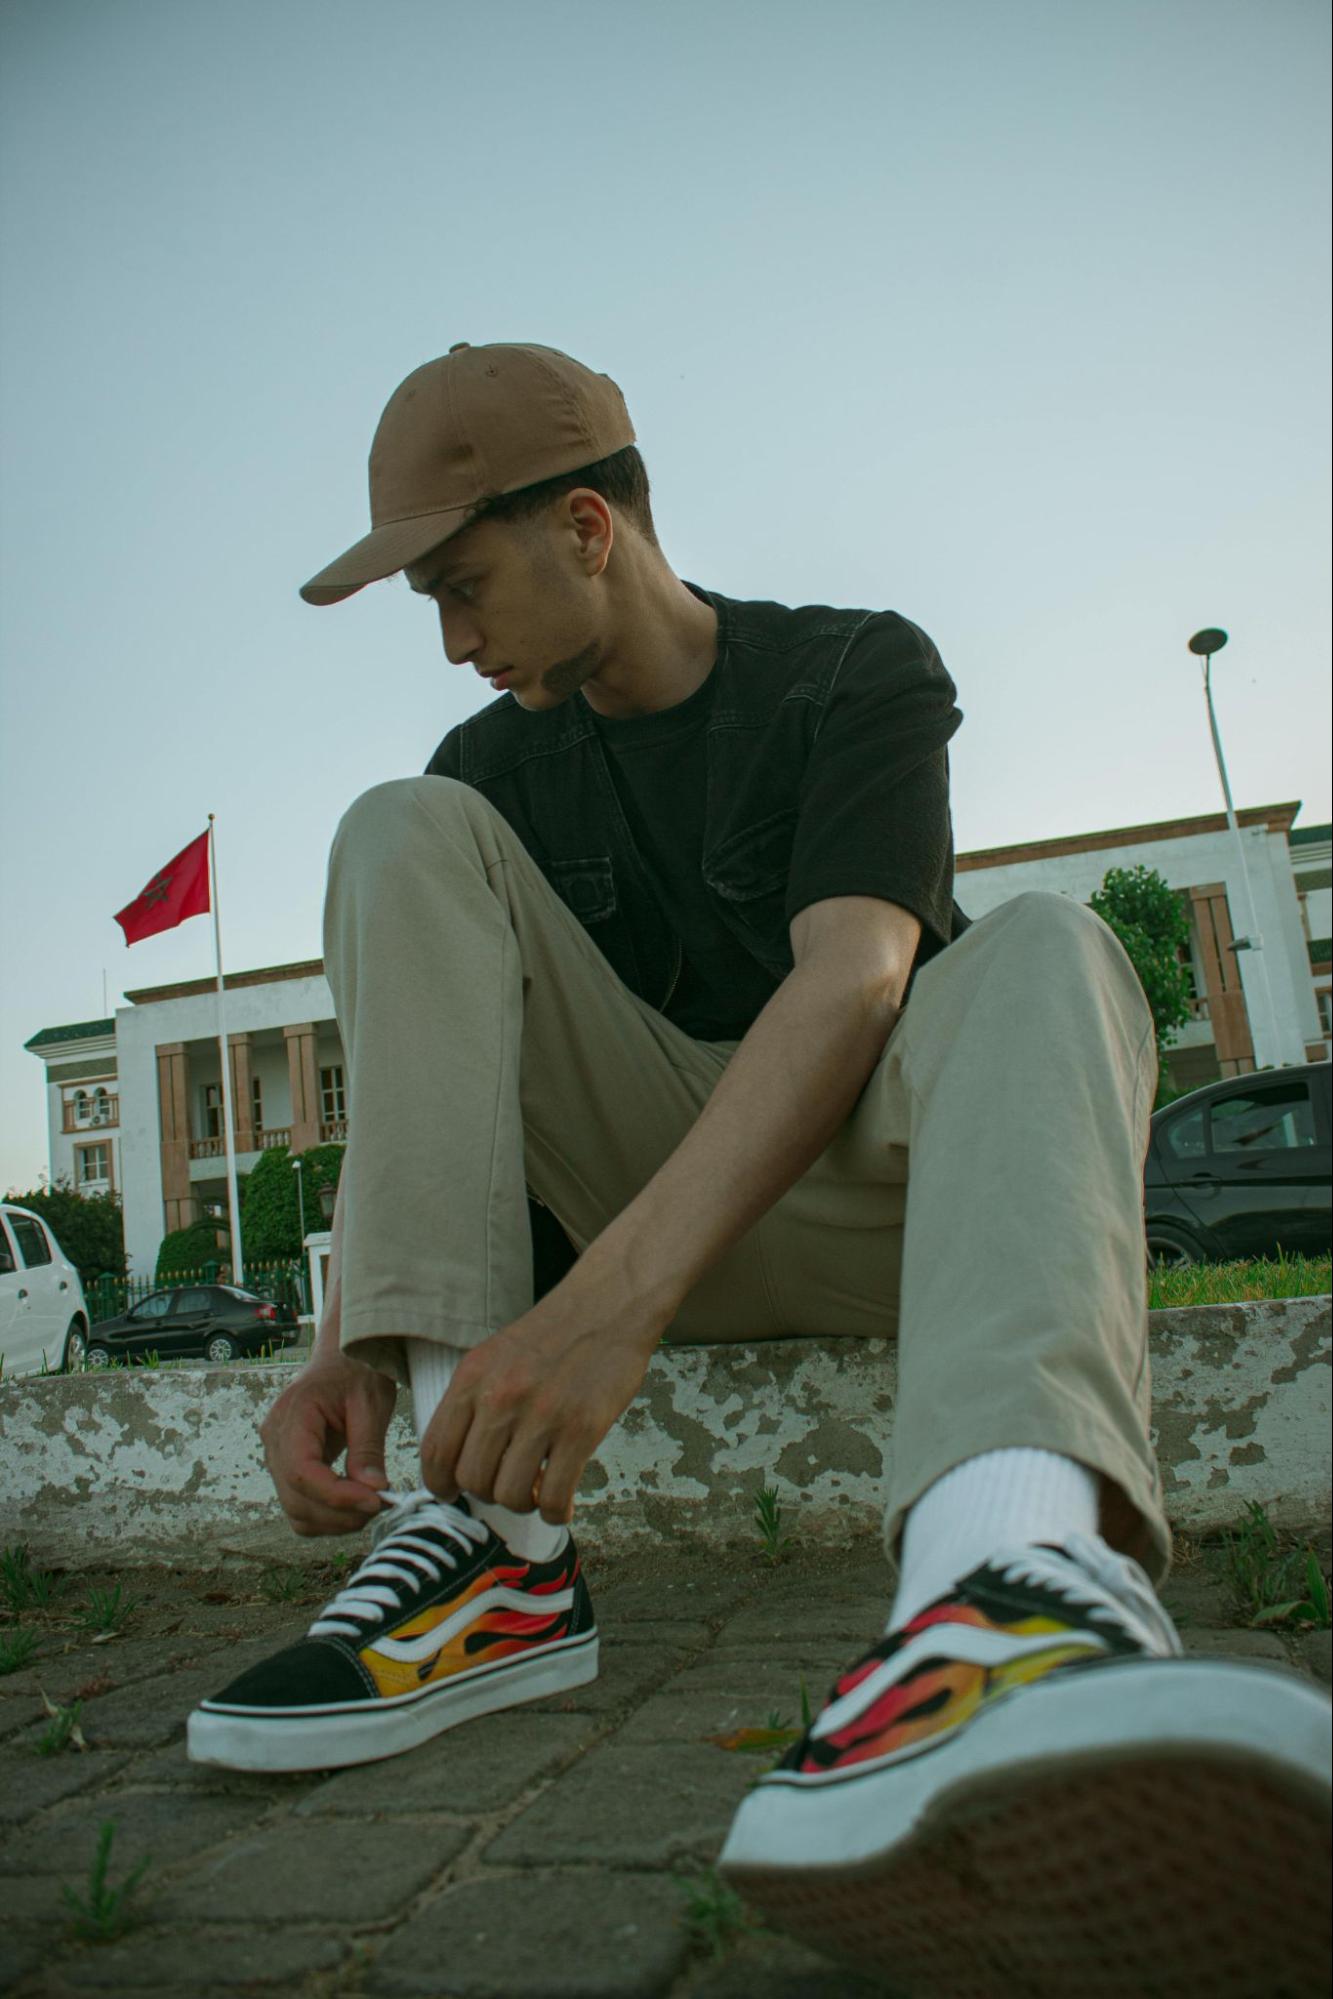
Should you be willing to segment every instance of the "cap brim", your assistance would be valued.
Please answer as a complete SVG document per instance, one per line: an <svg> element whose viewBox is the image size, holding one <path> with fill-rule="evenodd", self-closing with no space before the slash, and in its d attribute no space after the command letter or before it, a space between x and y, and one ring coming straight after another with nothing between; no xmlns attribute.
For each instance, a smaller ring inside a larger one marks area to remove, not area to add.
<svg viewBox="0 0 1333 1999"><path fill-rule="evenodd" d="M299 594L305 602L319 606L339 602L369 584L394 574L461 530L474 508L470 503L448 510L389 523L375 529L301 587Z"/></svg>

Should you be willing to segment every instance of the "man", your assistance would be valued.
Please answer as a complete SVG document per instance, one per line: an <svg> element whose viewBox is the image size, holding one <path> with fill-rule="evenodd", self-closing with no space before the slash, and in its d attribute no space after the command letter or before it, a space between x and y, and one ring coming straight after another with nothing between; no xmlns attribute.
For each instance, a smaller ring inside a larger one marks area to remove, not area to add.
<svg viewBox="0 0 1333 1999"><path fill-rule="evenodd" d="M720 1867L773 1918L830 1952L890 1971L903 1990L1016 1989L1196 1990L1271 1970L1275 1924L1299 1982L1312 1946L1291 1913L1311 1887L1312 1809L1328 1707L1311 1688L1244 1666L1187 1661L1154 1592L1171 1548L1150 1444L1141 1177L1158 1068L1150 1009L1110 927L1068 897L1026 893L971 925L954 904L947 744L961 722L953 684L927 634L897 613L738 601L677 578L657 542L636 436L615 383L546 346L458 344L400 385L381 418L370 459L372 532L302 590L326 604L398 570L437 609L448 659L483 674L500 698L446 736L422 777L376 785L340 821L330 860L324 949L351 1079L349 1142L335 1218L328 1301L311 1362L264 1420L266 1461L296 1533L341 1534L378 1515L373 1552L299 1643L236 1681L190 1718L193 1756L251 1770L318 1768L394 1755L478 1714L574 1687L596 1675L596 1625L569 1527L583 1466L636 1394L659 1341L899 1333L902 1360L884 1543L901 1570L883 1631L840 1680L803 1740L744 1800ZM1230 1893L1180 1896L1180 1869L1203 1819L1235 1881L1278 1855L1275 1905L1234 1926ZM395 1380L411 1384L423 1484L390 1493L382 1466ZM580 1254L535 1296L529 1191ZM830 496L793 489L785 503L813 510Z"/></svg>

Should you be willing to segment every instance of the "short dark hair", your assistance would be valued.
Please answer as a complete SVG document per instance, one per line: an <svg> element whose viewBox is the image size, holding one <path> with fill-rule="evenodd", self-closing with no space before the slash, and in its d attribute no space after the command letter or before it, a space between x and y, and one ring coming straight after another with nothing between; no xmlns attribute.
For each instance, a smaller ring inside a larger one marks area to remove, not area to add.
<svg viewBox="0 0 1333 1999"><path fill-rule="evenodd" d="M552 500L579 487L589 487L625 514L635 528L655 547L660 548L651 513L649 477L639 450L632 444L597 462L483 502L467 520L467 527L482 519L518 523L529 521L546 510Z"/></svg>

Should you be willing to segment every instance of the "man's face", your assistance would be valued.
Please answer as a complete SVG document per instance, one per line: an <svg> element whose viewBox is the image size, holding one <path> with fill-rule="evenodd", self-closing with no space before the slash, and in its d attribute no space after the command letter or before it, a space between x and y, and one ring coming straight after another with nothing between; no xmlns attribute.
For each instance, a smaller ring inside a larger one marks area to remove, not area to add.
<svg viewBox="0 0 1333 1999"><path fill-rule="evenodd" d="M509 691L523 708L539 712L562 704L597 671L603 655L586 575L571 559L571 541L543 516L531 522L478 521L404 570L411 588L436 602L447 657L454 664L471 664L498 692Z"/></svg>

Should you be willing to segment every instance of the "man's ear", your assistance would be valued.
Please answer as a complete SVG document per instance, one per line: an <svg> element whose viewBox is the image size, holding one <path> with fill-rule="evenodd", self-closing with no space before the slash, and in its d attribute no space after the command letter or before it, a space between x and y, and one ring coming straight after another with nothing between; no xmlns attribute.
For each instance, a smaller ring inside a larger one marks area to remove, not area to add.
<svg viewBox="0 0 1333 1999"><path fill-rule="evenodd" d="M589 576L600 575L605 568L615 540L615 523L612 509L604 497L590 488L576 488L563 498L569 520L576 539L580 560Z"/></svg>

